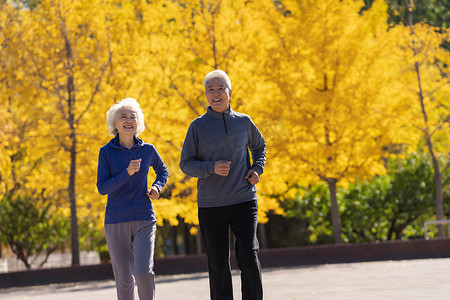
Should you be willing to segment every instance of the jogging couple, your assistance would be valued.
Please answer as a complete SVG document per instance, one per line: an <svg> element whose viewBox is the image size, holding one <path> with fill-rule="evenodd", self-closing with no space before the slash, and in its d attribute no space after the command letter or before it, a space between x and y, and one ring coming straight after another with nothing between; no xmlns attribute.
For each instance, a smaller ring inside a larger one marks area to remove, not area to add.
<svg viewBox="0 0 450 300"><path fill-rule="evenodd" d="M263 300L261 269L258 257L259 246L256 233L258 204L255 186L264 170L266 155L266 146L262 135L249 116L233 111L230 105L232 93L231 82L226 73L220 70L215 70L206 75L204 81L205 93L209 106L205 114L194 120L189 126L181 153L180 168L186 175L198 178L197 189L198 218L202 240L207 255L211 300L232 300L233 296L230 261L229 228L235 236L235 250L237 263L241 272L242 300ZM144 142L137 136L145 129L143 113L137 101L131 98L127 98L112 106L107 113L107 124L110 134L116 136L100 149L98 166L97 185L100 194L108 196L105 214L105 234L116 283L118 300L134 300L134 277L140 300L155 300L155 277L153 269L156 221L152 200L157 200L169 176L167 168L153 145ZM157 176L151 187L147 187L147 176L151 166Z"/></svg>

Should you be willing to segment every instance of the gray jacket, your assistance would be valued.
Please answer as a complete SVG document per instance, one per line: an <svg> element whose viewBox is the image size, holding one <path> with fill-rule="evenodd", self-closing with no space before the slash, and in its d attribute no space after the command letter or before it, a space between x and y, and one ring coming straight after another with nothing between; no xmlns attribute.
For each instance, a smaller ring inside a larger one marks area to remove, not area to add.
<svg viewBox="0 0 450 300"><path fill-rule="evenodd" d="M180 165L181 170L187 175L198 178L197 189L198 207L216 207L236 204L257 199L256 192L256 186L249 184L245 177L248 170L252 168L257 171L259 175L263 174L266 157L266 144L260 132L249 116L234 111L230 108L227 112L219 113L208 107L207 113L199 117L192 122L188 130L182 150ZM231 161L229 175L224 177L214 173L214 163L219 160ZM252 155L253 165L250 161L249 149Z"/></svg>

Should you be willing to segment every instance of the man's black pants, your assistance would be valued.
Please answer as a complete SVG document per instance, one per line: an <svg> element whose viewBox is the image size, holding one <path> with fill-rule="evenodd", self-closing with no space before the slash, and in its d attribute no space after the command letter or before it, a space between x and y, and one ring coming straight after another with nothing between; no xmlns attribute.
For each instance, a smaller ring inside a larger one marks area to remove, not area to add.
<svg viewBox="0 0 450 300"><path fill-rule="evenodd" d="M229 228L231 228L236 240L235 246L236 260L241 273L242 300L259 300L263 299L263 294L261 268L258 256L259 245L256 234L257 226L257 214L258 208L256 200L228 206L207 208L199 208L198 214L201 233L208 260L208 265L211 300L233 300L232 279L230 261Z"/></svg>

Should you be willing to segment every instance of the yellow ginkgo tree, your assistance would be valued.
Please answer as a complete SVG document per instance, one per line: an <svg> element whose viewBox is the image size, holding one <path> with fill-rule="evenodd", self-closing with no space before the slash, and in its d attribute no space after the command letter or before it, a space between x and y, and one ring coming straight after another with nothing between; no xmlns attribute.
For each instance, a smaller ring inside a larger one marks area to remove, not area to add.
<svg viewBox="0 0 450 300"><path fill-rule="evenodd" d="M411 134L422 140L431 158L434 173L436 220L444 220L443 181L443 174L449 166L442 163L450 154L450 86L449 74L450 56L448 52L443 46L445 42L449 40L450 32L448 28L437 28L424 24L413 24L415 6L413 0L406 1L408 23L392 30L398 37L397 51L398 55L398 64L401 69L400 78L403 92L397 96L404 104L404 109L410 112L408 118L404 118L404 126L408 127ZM442 223L438 227L438 237L445 237L445 231Z"/></svg>
<svg viewBox="0 0 450 300"><path fill-rule="evenodd" d="M20 7L14 8L17 23L22 29L16 37L17 55L11 54L13 59L20 61L16 66L18 73L22 72L29 83L30 92L21 91L17 93L24 96L28 93L29 97L14 97L15 105L26 107L27 102L35 107L34 112L39 119L37 135L42 139L37 142L36 153L46 153L53 152L52 161L46 163L54 168L41 171L56 173L66 180L66 187L59 186L61 196L66 198L70 208L71 222L72 265L79 265L79 253L77 207L77 197L81 195L76 190L78 174L82 174L84 164L78 164L80 152L89 147L90 129L81 125L89 115L91 107L98 96L101 84L105 81L111 58L109 43L108 23L104 10L98 2L96 7L89 1L78 1L50 0L41 2L34 8ZM37 152L41 145L47 147L48 151ZM42 179L47 176L42 174Z"/></svg>
<svg viewBox="0 0 450 300"><path fill-rule="evenodd" d="M267 125L274 130L269 143L274 152L273 157L279 169L278 175L287 183L311 184L320 179L328 184L331 197L331 218L335 243L342 242L339 208L336 197L336 187L339 182L347 182L385 172L381 158L385 154L383 147L395 142L397 128L385 117L397 106L391 95L390 82L397 75L392 63L394 58L389 49L395 40L388 35L386 6L383 1L375 1L370 9L360 13L365 2L349 0L301 1L282 1L275 11L267 9L265 29L262 34L271 37L266 44L265 51L272 54L272 60L261 60L261 71L267 83L265 94L269 96L268 102L262 105L261 114L265 114Z"/></svg>
<svg viewBox="0 0 450 300"><path fill-rule="evenodd" d="M228 73L232 81L233 95L231 102L233 109L246 113L254 117L251 111L246 110L245 101L257 101L247 97L247 83L257 74L247 73L249 65L246 60L249 50L246 42L251 32L248 28L254 25L253 21L251 16L258 7L257 3L242 1L200 1L196 2L175 2L173 17L163 29L163 33L158 41L162 41L159 47L165 55L160 55L158 59L167 88L160 92L160 100L157 105L163 114L159 131L166 140L170 152L169 165L176 162L171 169L171 180L174 184L170 200L155 202L156 211L163 211L167 205L167 201L173 201L172 207L178 207L177 214L188 223L198 224L196 209L196 180L188 177L181 172L178 166L180 151L188 127L191 121L205 112L208 105L204 92L203 79L206 74L215 69L221 69ZM273 199L260 197L260 212L259 219L262 223L267 221L266 212L272 210L280 212L279 206Z"/></svg>

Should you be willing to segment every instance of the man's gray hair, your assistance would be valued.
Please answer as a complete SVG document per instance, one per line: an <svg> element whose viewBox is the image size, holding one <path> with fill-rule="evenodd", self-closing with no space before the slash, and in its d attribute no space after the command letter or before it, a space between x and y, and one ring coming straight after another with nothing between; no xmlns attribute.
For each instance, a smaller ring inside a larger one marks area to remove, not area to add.
<svg viewBox="0 0 450 300"><path fill-rule="evenodd" d="M145 127L144 118L143 112L138 102L133 98L126 98L111 106L111 108L106 112L107 118L107 125L109 132L109 134L115 136L118 132L115 127L115 123L117 120L117 114L118 110L124 107L130 108L136 112L137 123L137 127L135 136L137 136L144 131Z"/></svg>
<svg viewBox="0 0 450 300"><path fill-rule="evenodd" d="M214 70L206 75L204 81L204 86L206 91L208 81L211 79L216 78L223 78L226 83L229 89L231 90L231 82L228 76L224 71L220 70Z"/></svg>

